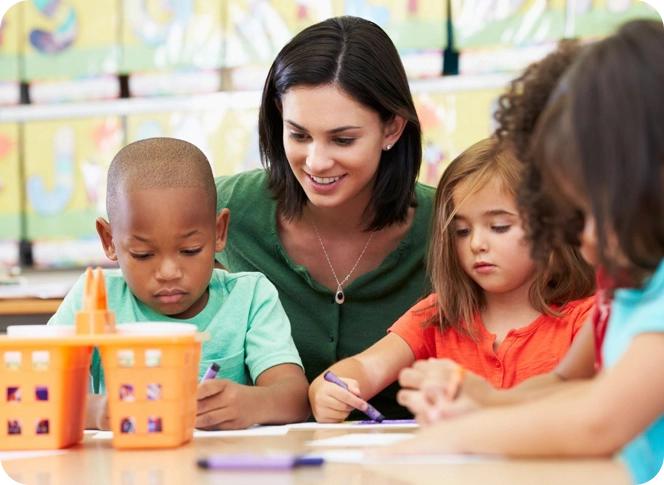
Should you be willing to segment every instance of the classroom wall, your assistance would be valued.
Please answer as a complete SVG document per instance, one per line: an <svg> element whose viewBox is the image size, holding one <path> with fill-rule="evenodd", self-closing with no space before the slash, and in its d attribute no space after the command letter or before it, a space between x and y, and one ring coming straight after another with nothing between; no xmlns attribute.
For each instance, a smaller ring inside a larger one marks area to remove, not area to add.
<svg viewBox="0 0 664 485"><path fill-rule="evenodd" d="M260 166L257 143L257 115L263 78L276 53L298 31L329 16L346 14L366 17L380 24L395 42L410 78L425 140L421 180L434 186L447 163L471 144L491 134L497 98L511 76L523 66L550 51L563 36L602 37L624 21L635 17L659 17L648 5L636 0L576 0L573 10L565 0L516 0L512 2L453 1L456 46L461 50L460 78L442 80L442 51L446 44L445 2L410 0L69 0L58 1L24 0L11 8L0 23L0 107L0 170L0 267L19 264L19 241L29 241L34 267L68 267L106 263L94 227L95 218L105 215L105 172L115 152L127 143L153 136L174 136L193 142L207 154L216 175L237 173Z"/></svg>

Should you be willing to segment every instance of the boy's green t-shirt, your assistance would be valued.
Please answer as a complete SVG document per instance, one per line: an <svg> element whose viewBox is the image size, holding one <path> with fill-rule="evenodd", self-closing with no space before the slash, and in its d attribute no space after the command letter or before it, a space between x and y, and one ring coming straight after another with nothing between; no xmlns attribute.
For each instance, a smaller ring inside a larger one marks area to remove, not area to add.
<svg viewBox="0 0 664 485"><path fill-rule="evenodd" d="M195 324L201 332L209 332L211 339L203 342L199 374L199 380L213 361L221 366L217 377L228 379L241 384L252 384L261 373L273 366L286 363L302 364L292 339L289 321L280 302L275 287L260 273L231 273L218 269L214 269L210 282L208 303L198 315L189 319L174 319L153 311L134 296L119 270L104 270L109 308L115 312L117 324L140 322L171 322ZM82 276L67 295L57 312L49 321L48 325L74 325L76 312L82 308L83 292L86 279ZM98 352L95 348L91 369L94 393L105 392L102 368Z"/></svg>
<svg viewBox="0 0 664 485"><path fill-rule="evenodd" d="M388 334L386 330L423 297L432 292L425 270L425 260L435 188L417 183L415 191L418 203L410 230L396 249L388 255L378 268L360 276L344 287L345 301L341 306L335 303L334 292L313 279L306 268L295 264L283 248L279 239L277 225L277 204L266 187L266 171L254 170L235 175L216 178L218 197L217 209L228 208L231 214L225 251L216 254L217 260L232 272L241 271L257 271L265 275L276 287L291 324L293 339L303 361L309 383L338 360L360 353ZM387 417L393 419L411 417L410 413L396 402L398 386L394 383L369 401ZM366 419L360 411L351 413L350 419ZM324 260L322 249L319 256Z"/></svg>

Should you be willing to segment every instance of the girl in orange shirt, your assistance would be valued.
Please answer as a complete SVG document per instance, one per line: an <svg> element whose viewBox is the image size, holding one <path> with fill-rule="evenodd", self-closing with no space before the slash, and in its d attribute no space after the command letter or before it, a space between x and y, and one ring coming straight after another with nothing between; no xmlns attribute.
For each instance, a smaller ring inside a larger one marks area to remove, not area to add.
<svg viewBox="0 0 664 485"><path fill-rule="evenodd" d="M368 410L366 401L396 380L401 369L412 365L416 360L430 357L450 358L499 387L510 387L534 375L551 371L567 351L575 335L585 321L593 304L594 272L571 245L548 254L548 264L541 268L531 257L531 245L526 239L515 196L520 180L521 165L507 149L497 149L494 140L488 139L471 146L451 163L438 184L428 269L436 292L416 305L392 326L387 336L362 353L337 363L329 369L345 383L347 389L325 380L322 374L311 383L309 397L314 415L319 422L336 422L344 420L353 409Z"/></svg>

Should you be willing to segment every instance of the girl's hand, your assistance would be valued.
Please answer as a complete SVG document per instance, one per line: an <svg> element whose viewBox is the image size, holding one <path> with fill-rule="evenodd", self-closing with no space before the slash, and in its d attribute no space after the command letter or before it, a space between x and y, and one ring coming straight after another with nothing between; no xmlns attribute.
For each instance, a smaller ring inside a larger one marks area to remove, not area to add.
<svg viewBox="0 0 664 485"><path fill-rule="evenodd" d="M343 422L353 409L365 410L367 406L366 402L360 398L360 391L358 382L352 379L341 377L340 378L348 387L348 391L337 385L327 381L320 375L311 384L309 390L309 401L315 418L318 422L325 423Z"/></svg>
<svg viewBox="0 0 664 485"><path fill-rule="evenodd" d="M482 407L488 393L493 390L492 386L482 378L466 370L465 375L458 389L453 390L455 396L449 396L450 384L458 368L458 364L448 359L433 359L417 361L414 365L401 371L399 381L403 389L398 394L398 402L409 409L421 424L429 425L444 419L464 414Z"/></svg>
<svg viewBox="0 0 664 485"><path fill-rule="evenodd" d="M256 413L254 406L261 405L251 398L251 388L226 379L208 379L199 384L197 395L198 403L195 427L200 429L211 430L245 429L254 424Z"/></svg>

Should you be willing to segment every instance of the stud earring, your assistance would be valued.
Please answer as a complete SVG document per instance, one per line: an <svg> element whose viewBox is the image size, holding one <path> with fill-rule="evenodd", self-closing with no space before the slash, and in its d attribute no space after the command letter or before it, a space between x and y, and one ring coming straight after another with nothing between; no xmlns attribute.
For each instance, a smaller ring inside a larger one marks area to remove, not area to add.
<svg viewBox="0 0 664 485"><path fill-rule="evenodd" d="M393 147L391 146L393 145L389 144L387 146L386 144L385 150L388 151Z"/></svg>

